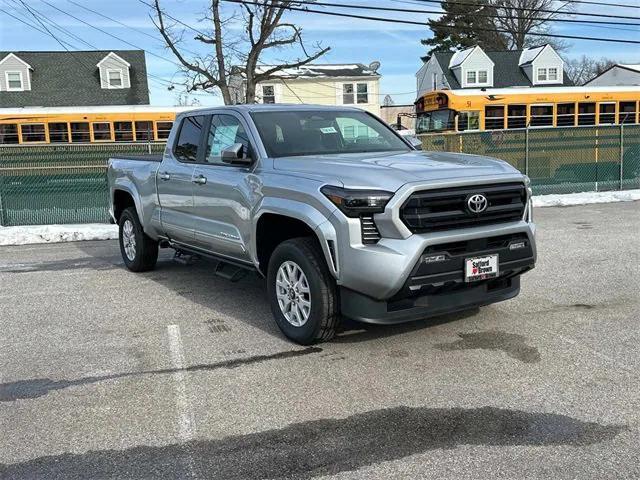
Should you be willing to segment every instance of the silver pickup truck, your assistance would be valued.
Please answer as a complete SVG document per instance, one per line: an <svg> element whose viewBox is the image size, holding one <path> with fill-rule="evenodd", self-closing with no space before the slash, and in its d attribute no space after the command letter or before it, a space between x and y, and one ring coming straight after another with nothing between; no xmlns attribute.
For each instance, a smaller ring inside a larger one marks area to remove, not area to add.
<svg viewBox="0 0 640 480"><path fill-rule="evenodd" d="M534 267L536 251L529 179L503 161L474 155L420 151L376 117L357 108L298 105L240 105L190 111L178 115L162 157L127 157L110 159L108 169L112 218L120 226L120 246L125 265L136 272L152 269L156 264L159 247L172 247L179 256L186 253L215 258L215 273L235 281L247 270L265 276L272 313L283 334L301 345L331 339L344 317L371 323L398 323L485 305L515 297L520 290L520 275Z"/></svg>

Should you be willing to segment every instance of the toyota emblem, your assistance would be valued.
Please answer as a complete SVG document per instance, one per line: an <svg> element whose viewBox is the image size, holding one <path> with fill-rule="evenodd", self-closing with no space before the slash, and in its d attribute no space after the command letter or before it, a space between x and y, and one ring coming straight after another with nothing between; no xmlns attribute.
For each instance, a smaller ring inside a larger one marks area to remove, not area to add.
<svg viewBox="0 0 640 480"><path fill-rule="evenodd" d="M479 214L483 212L487 209L488 205L488 200L484 195L480 194L474 194L469 197L467 201L467 206L470 212L475 214Z"/></svg>

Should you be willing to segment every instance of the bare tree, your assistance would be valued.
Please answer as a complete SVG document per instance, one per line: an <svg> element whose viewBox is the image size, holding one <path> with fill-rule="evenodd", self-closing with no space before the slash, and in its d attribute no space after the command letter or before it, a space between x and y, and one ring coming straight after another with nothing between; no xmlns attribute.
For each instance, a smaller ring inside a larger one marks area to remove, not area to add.
<svg viewBox="0 0 640 480"><path fill-rule="evenodd" d="M580 59L565 60L566 70L568 75L576 85L583 85L588 81L600 74L617 63L616 61L608 58L602 58L598 60L593 59L583 55Z"/></svg>
<svg viewBox="0 0 640 480"><path fill-rule="evenodd" d="M329 51L330 47L323 48L320 44L314 45L313 51L309 53L303 41L301 28L291 23L284 23L283 19L288 7L300 5L292 0L252 0L246 3L228 4L221 8L222 0L208 0L207 12L196 28L169 16L162 7L160 0L154 0L154 15L152 20L163 38L166 45L182 66L187 92L219 90L225 104L255 102L256 87L259 82L271 80L282 70L300 67L314 61ZM263 66L260 58L264 52L271 49L275 50L297 45L303 53L292 61L280 61L277 65ZM200 54L187 48L185 40L190 29L198 33L193 39L204 53ZM236 98L232 93L240 75L245 83L244 98ZM239 34L235 34L233 26L240 23L244 26Z"/></svg>
<svg viewBox="0 0 640 480"><path fill-rule="evenodd" d="M573 3L569 1L543 0L489 0L490 5L495 9L496 17L493 21L496 28L505 30L510 49L520 50L534 44L549 43L558 51L564 51L570 46L564 41L547 37L531 36L530 33L545 34L551 34L552 30L548 21L562 15L566 15L572 11Z"/></svg>

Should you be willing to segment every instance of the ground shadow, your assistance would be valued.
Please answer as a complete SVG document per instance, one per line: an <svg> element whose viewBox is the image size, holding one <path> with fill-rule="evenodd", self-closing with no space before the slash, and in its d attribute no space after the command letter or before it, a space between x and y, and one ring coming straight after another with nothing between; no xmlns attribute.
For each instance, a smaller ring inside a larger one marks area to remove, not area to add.
<svg viewBox="0 0 640 480"><path fill-rule="evenodd" d="M390 461L436 449L452 449L460 445L485 446L585 446L612 439L626 428L619 425L600 425L557 414L528 412L490 407L470 409L456 408L396 407L357 414L341 419L323 419L292 424L283 428L213 440L202 440L164 446L142 446L121 450L106 450L41 457L21 463L0 465L0 477L4 479L45 478L54 479L113 478L212 478L229 480L274 479L286 478L303 479L349 471L386 461Z"/></svg>

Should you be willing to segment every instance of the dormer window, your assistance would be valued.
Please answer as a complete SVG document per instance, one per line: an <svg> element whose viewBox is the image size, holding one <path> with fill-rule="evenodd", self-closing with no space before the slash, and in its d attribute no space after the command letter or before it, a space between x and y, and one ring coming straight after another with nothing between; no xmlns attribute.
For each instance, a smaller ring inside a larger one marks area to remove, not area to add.
<svg viewBox="0 0 640 480"><path fill-rule="evenodd" d="M122 70L118 69L107 69L107 74L108 88L123 88L123 74Z"/></svg>
<svg viewBox="0 0 640 480"><path fill-rule="evenodd" d="M131 65L121 57L113 52L109 52L97 65L100 75L101 88L106 89L124 89L131 88L131 74L130 69Z"/></svg>
<svg viewBox="0 0 640 480"><path fill-rule="evenodd" d="M558 69L553 67L551 68L537 68L537 82L558 82Z"/></svg>
<svg viewBox="0 0 640 480"><path fill-rule="evenodd" d="M5 74L6 83L7 87L7 91L25 91L24 84L23 75L21 71L6 71Z"/></svg>
<svg viewBox="0 0 640 480"><path fill-rule="evenodd" d="M468 86L475 85L486 85L488 81L488 70L468 70L466 73L466 83Z"/></svg>

